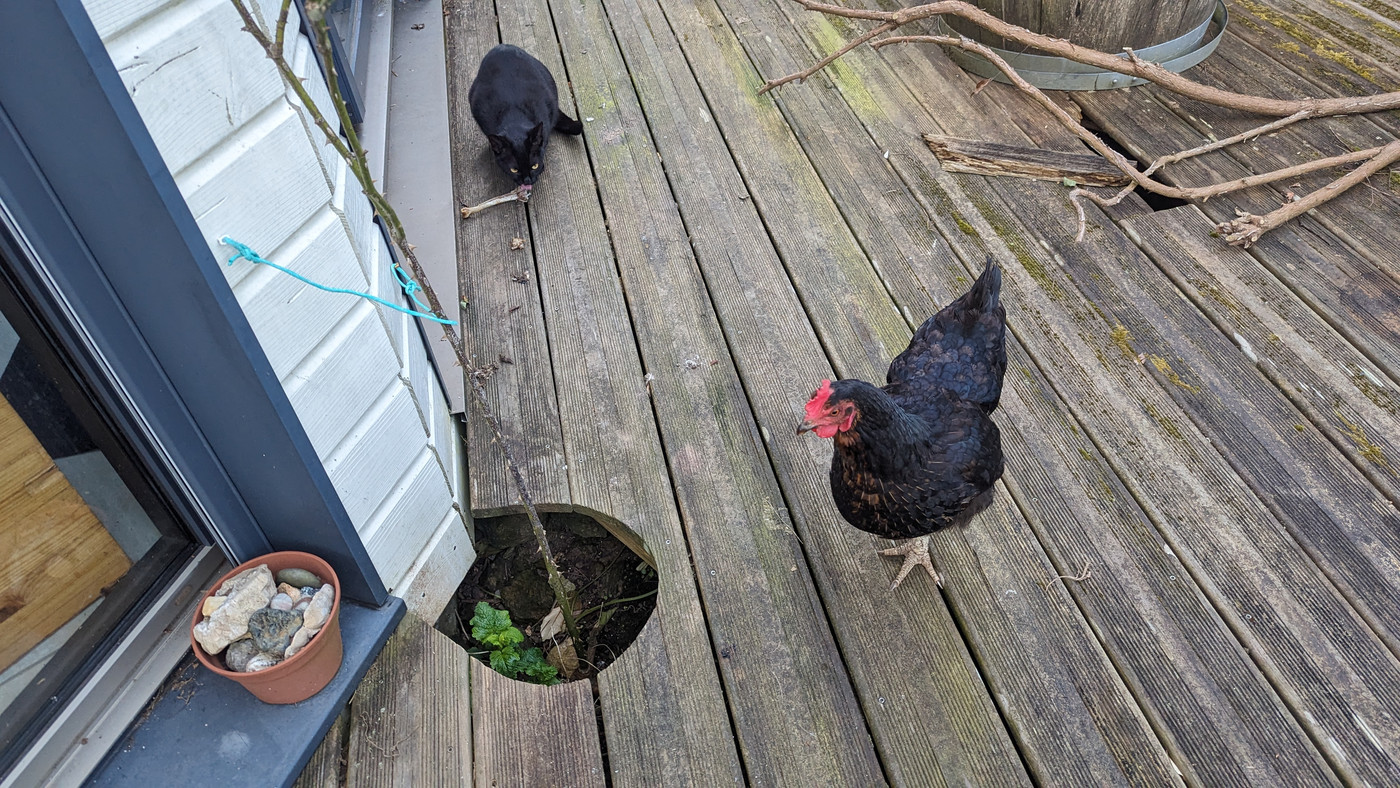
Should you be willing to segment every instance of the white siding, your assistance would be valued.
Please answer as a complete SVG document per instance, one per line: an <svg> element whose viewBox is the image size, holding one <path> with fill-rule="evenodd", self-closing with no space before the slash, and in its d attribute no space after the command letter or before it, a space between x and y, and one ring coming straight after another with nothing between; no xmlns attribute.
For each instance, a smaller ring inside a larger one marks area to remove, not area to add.
<svg viewBox="0 0 1400 788"><path fill-rule="evenodd" d="M130 93L214 253L223 262L233 253L217 240L226 234L247 244L266 257L323 284L368 292L401 303L405 301L388 267L389 253L357 185L258 47L227 0L86 0L86 5ZM419 334L406 315L354 297L317 290L273 269L240 260L222 268L386 585L426 619L435 620L474 558L460 504L463 487L461 440ZM328 92L304 36L288 41L289 60L321 107L329 111ZM250 2L257 15L276 13L277 1Z"/></svg>

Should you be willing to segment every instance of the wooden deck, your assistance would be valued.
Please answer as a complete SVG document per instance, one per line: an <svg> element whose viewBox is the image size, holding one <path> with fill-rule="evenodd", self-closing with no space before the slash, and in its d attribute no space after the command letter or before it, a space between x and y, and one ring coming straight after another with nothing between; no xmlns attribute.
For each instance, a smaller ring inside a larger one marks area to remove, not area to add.
<svg viewBox="0 0 1400 788"><path fill-rule="evenodd" d="M349 710L349 783L404 784L403 775L482 785L1026 785L1400 785L1400 217L1395 174L1377 178L1241 251L1211 237L1211 225L1241 209L1262 213L1336 175L1156 211L1136 197L1108 214L1091 209L1087 240L1075 244L1076 216L1062 185L945 173L920 139L928 133L1077 152L1084 148L1023 97L997 84L982 90L937 50L910 47L855 51L822 75L758 98L763 80L801 69L863 29L806 12L788 0L497 0L496 6L452 0L446 14L457 200L468 205L504 190L464 98L479 59L498 40L525 46L573 88L563 103L585 121L585 137L553 139L546 173L529 206L496 208L459 225L458 244L470 350L499 369L486 385L543 508L595 512L636 532L660 573L657 612L636 643L596 681L546 689L507 682L456 653L422 625L407 625L381 660L400 699L391 705L369 679ZM948 583L942 592L921 575L888 592L897 563L875 555L886 543L847 526L833 508L826 480L830 443L794 433L806 398L824 376L878 379L920 321L964 289L989 252L1003 263L1009 324L1007 390L997 415L1009 460L994 506L963 532L936 534L931 550ZM1400 89L1400 13L1372 0L1236 0L1224 44L1192 75L1235 90L1282 96L1364 94ZM1141 161L1245 129L1260 120L1142 88L1065 97ZM1392 115L1322 121L1168 168L1168 176L1190 185L1395 139L1400 118ZM472 506L478 518L515 510L515 497L487 429L469 418Z"/></svg>

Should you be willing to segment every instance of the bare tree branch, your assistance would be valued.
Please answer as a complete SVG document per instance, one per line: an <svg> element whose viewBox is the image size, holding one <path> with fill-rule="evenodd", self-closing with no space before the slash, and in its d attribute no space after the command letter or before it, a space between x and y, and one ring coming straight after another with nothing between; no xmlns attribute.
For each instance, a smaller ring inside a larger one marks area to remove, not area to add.
<svg viewBox="0 0 1400 788"><path fill-rule="evenodd" d="M1239 245L1247 248L1258 240L1262 234L1320 205L1369 177L1400 158L1400 140L1395 140L1379 150L1366 163L1329 184L1294 202L1289 202L1282 207L1262 216L1243 214L1235 220L1218 224L1217 228L1231 245Z"/></svg>
<svg viewBox="0 0 1400 788"><path fill-rule="evenodd" d="M1173 198L1205 200L1215 196L1355 162L1366 164L1306 197L1261 217L1246 215L1219 227L1230 244L1249 246L1265 232L1334 197L1397 159L1390 145L1333 156L1230 181L1199 187L1176 187L1150 178L1161 167L1244 141L1306 119L1334 115L1366 113L1400 107L1400 91L1373 96L1321 99L1281 100L1236 93L1200 84L1142 59L1128 47L1122 57L1097 51L1008 24L960 0L946 0L894 11L857 10L809 0L793 0L806 8L835 16L881 22L880 26L853 40L808 69L766 82L759 92L811 76L831 62L883 32L920 20L942 15L962 17L1008 40L1074 61L1141 78L1189 98L1257 114L1283 117L1225 139L1158 158L1143 172L1019 74L990 47L963 36L929 35L888 36L870 44L873 49L896 43L930 43L975 52L999 69L1011 84L1034 99L1059 122L1133 181L1115 196L1106 198L1080 187L1069 193L1080 222L1076 240L1083 240L1086 226L1083 198L1105 207L1117 204L1136 188Z"/></svg>
<svg viewBox="0 0 1400 788"><path fill-rule="evenodd" d="M1130 51L1123 55L1105 53L1009 24L962 0L945 0L888 12L852 9L811 0L792 0L805 8L834 16L875 21L895 27L938 16L955 16L968 20L990 32L1033 49L1105 70L1145 79L1189 98L1256 114L1286 116L1306 110L1314 117L1366 113L1400 108L1400 91L1370 96L1317 99L1283 100L1231 92L1198 83L1138 57ZM781 84L810 76L831 61L827 59L812 68L765 83L761 92ZM938 36L898 36L884 39L875 45L929 40ZM854 47L846 46L837 56Z"/></svg>

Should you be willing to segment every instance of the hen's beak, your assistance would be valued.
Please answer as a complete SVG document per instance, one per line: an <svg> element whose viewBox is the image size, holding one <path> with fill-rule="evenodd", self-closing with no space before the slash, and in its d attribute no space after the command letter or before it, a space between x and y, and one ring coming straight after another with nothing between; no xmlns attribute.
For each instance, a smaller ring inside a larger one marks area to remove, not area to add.
<svg viewBox="0 0 1400 788"><path fill-rule="evenodd" d="M804 433L815 429L817 425L808 420L803 420L796 429L796 434L800 435Z"/></svg>

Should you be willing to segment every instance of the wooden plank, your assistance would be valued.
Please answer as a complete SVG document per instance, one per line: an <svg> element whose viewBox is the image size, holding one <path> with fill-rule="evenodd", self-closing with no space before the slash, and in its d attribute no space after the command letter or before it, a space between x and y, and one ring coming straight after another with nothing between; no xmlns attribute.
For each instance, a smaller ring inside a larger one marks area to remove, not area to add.
<svg viewBox="0 0 1400 788"><path fill-rule="evenodd" d="M598 677L598 695L612 781L616 784L733 784L744 777L676 500L639 352L583 139L559 136L551 144L546 172L530 201L531 236L535 245L553 368L557 379L569 382L558 390L566 462L576 510L593 514L657 568L659 583L656 612L636 640ZM502 38L538 55L554 75L566 73L546 2L518 2L502 15ZM605 47L590 40L596 31L580 30L573 15L560 12L558 27L572 51L582 47L595 55ZM560 98L569 115L586 117L566 90ZM621 70L608 78L624 78Z"/></svg>
<svg viewBox="0 0 1400 788"><path fill-rule="evenodd" d="M1284 692L1302 691L1295 702L1307 707L1308 722L1326 731L1324 740L1347 753L1333 764L1347 778L1384 783L1400 777L1400 728L1390 721L1400 719L1400 662L1395 661L1397 598L1394 568L1400 560L1399 515L1362 474L1313 429L1296 430L1302 417L1272 385L1254 370L1234 343L1212 330L1194 309L1184 308L1180 293L1131 254L1099 255L1079 262L1078 288L1103 312L1130 332L1132 348L1147 353L1150 364L1163 371L1158 381L1287 530L1287 538L1301 545L1328 581L1314 599L1306 592L1295 594L1313 622L1292 621L1275 593L1270 595L1267 610L1245 605L1247 626L1266 638L1272 626L1288 626L1291 637L1304 633L1312 668L1294 662L1285 670L1294 674ZM1326 670L1331 677L1333 698L1321 703L1305 677L1312 670ZM1274 555L1273 543L1285 534L1259 534L1254 542L1265 555ZM1321 636L1332 642L1328 646L1313 641Z"/></svg>
<svg viewBox="0 0 1400 788"><path fill-rule="evenodd" d="M870 739L806 566L750 409L688 241L707 232L685 223L674 201L697 199L698 192L683 187L674 193L657 155L667 156L668 167L684 166L649 143L653 136L599 5L554 5L569 74L585 121L585 132L643 362L651 375L650 388L714 643L747 776L753 782L876 784L884 781ZM652 37L632 10L607 9L618 35ZM666 103L663 112L692 116L701 104ZM722 141L711 135L707 156L694 162L705 173ZM737 204L743 187L722 192L708 180L705 201L724 193ZM728 230L726 253L738 257L749 253ZM754 279L750 287L758 292L773 286L770 280ZM762 234L750 237L750 246L762 248ZM638 80L655 79L650 70L636 75ZM739 183L731 167L727 186ZM675 40L662 36L672 54ZM619 13L634 14L624 25Z"/></svg>
<svg viewBox="0 0 1400 788"><path fill-rule="evenodd" d="M1135 517L1167 529L1167 541L1143 540L1143 526L1126 525L1128 554L1141 563L1155 586L1170 590L1189 574L1177 564L1168 584L1154 564L1165 554L1173 564L1183 552L1170 523L1239 519L1223 509L1202 509L1202 480L1208 487L1219 485L1212 471L1174 491L1166 478L1187 468L1206 468L1200 459L1172 460L1175 441L1149 416L1135 426L1123 428L1121 403L1139 402L1097 369L1092 358L1107 368L1122 356L1111 346L1108 327L1093 329L1093 310L1075 306L1073 286L1049 276L1075 264L1050 250L1065 251L1066 220L1074 211L1049 188L1008 184L1005 193L991 191L983 178L940 178L936 167L918 168L916 155L891 157L954 247L972 247L965 256L980 263L980 241L1007 243L1020 264L1009 266L1005 301L1013 314L1013 329L1034 353L1041 368L1055 371L1045 391L1059 391L1069 409L1058 414L1077 438L1081 429L1093 437L1095 447L1116 447L1105 459L1123 476L1124 486L1143 502L1146 514ZM1216 618L1201 599L1182 606L1178 589L1163 596L1164 606L1190 636L1173 642L1161 634L1167 629L1154 621L1147 637L1163 640L1164 651L1154 656L1126 633L1141 603L1122 604L1110 596L1084 595L1082 603L1096 605L1097 632L1108 640L1154 720L1185 754L1173 759L1209 784L1255 781L1270 773L1269 780L1327 780L1325 768L1278 699L1261 687L1250 660L1240 660L1239 647L1222 636L1219 619L1205 629L1185 615L1193 606L1211 620ZM1105 539L1100 527L1076 535L1052 509L1045 514L1045 535L1066 550L1060 566L1074 574L1084 565L1068 549L1101 549ZM848 79L864 93L850 104L865 117L875 110L891 111L915 104L901 96L876 93L877 68L853 72ZM1195 703L1208 696L1196 682L1199 675L1212 676L1221 695L1193 709L1180 705L1163 691L1174 680L1168 669L1178 671ZM897 61L900 73L916 94L937 81L915 55ZM928 104L938 122L966 123L972 109ZM920 281L903 285L884 267L893 292L906 299L917 299ZM1232 707L1235 718L1206 734L1199 725L1200 716L1218 722L1222 709ZM1019 226L1019 218L1045 223L1047 237L1039 238ZM1056 416L1056 406L1041 405L1045 396L1033 392L1022 400ZM1029 504L1040 509L1051 486L1043 487ZM1223 492L1214 507L1235 503L1236 493ZM1042 461L1057 438L1030 455ZM1007 378L1013 389L1031 378L1026 374ZM1107 560L1117 578L1123 569L1122 560ZM892 138L875 133L878 147L890 146ZM1114 500L1111 486L1092 498ZM1093 249L1100 256L1121 254L1117 249ZM1253 519L1269 520L1256 502ZM904 51L892 48L882 51L886 59ZM892 210L883 224L899 226ZM1282 768L1275 756L1282 753L1291 765ZM1015 451L1014 432L1007 430L1008 444ZM1227 743L1226 757L1218 757L1221 742ZM1216 629L1214 645L1203 633ZM1242 542L1242 558L1254 550ZM856 214L855 204L844 206L850 216ZM847 56L851 67L865 61ZM1026 195L1019 203L1008 195ZM931 292L936 281L925 279ZM1202 590L1214 590L1208 580ZM836 82L845 91L846 80Z"/></svg>
<svg viewBox="0 0 1400 788"><path fill-rule="evenodd" d="M1358 57L1349 49L1359 38L1343 34L1312 9L1286 0L1242 0L1235 9L1237 21L1216 53L1192 71L1192 76L1206 83L1248 93L1283 98L1371 94L1390 89L1396 74L1370 56ZM1254 128L1263 119L1224 108L1178 100L1167 92L1151 89L1074 95L1095 120L1130 145L1161 146L1161 153ZM1400 122L1393 113L1377 113L1361 117L1312 120L1196 161L1173 165L1162 173L1168 180L1200 184L1216 177L1216 173L1191 174L1196 167L1221 166L1220 180L1234 167L1220 163L1238 161L1246 171L1257 172L1300 162L1302 156L1316 156L1383 145L1400 133ZM1389 225L1371 220L1377 213L1400 211L1400 196L1382 180L1372 180L1369 186L1354 189L1291 224L1294 229L1321 224L1351 248L1326 265L1348 270L1358 255L1383 271L1400 253L1400 239ZM1285 192L1308 193L1336 178L1340 170L1212 200L1201 207L1218 220L1234 219L1236 208L1261 214L1283 203ZM1122 115L1125 94L1156 95L1198 134L1179 136L1180 123L1142 123L1143 118ZM1392 74L1376 84L1358 84L1355 72ZM1397 336L1392 328L1385 336L1392 344ZM1328 258L1325 242L1318 252ZM1387 308L1400 309L1393 298Z"/></svg>
<svg viewBox="0 0 1400 788"><path fill-rule="evenodd" d="M350 710L348 706L336 719L320 745L293 785L293 788L342 788L342 759L345 753L344 740L349 727Z"/></svg>
<svg viewBox="0 0 1400 788"><path fill-rule="evenodd" d="M60 470L6 398L0 396L0 555L7 556L0 564L0 672L12 665L23 655L104 594L102 590L122 576L132 566L130 561Z"/></svg>
<svg viewBox="0 0 1400 788"><path fill-rule="evenodd" d="M543 510L568 511L571 502L555 388L551 368L533 248L511 250L512 238L529 239L525 205L499 206L459 223L457 233L459 291L466 302L461 330L471 363L496 370L484 383L490 404L500 421L536 505ZM499 41L495 13L459 2L450 6L446 22L449 96L459 97L450 104L454 199L463 206L509 191L511 184L496 164L465 98L482 57ZM518 497L492 433L474 405L466 413L471 512L474 517L490 517L521 510Z"/></svg>
<svg viewBox="0 0 1400 788"><path fill-rule="evenodd" d="M606 785L592 695L588 682L574 682L548 687L507 679L476 660L469 658L472 691L474 766L471 777L481 786L575 786L582 788ZM448 785L465 783L443 782Z"/></svg>
<svg viewBox="0 0 1400 788"><path fill-rule="evenodd" d="M1342 95L1367 95L1400 89L1400 68L1393 50L1383 44L1384 36L1377 35L1377 28L1366 29L1365 33L1354 32L1322 15L1311 6L1285 0L1236 0L1231 4L1232 28L1236 34L1262 48L1291 70Z"/></svg>
<svg viewBox="0 0 1400 788"><path fill-rule="evenodd" d="M481 667L457 644L412 614L404 618L358 687L350 705L350 726L346 752L346 786L472 785L472 734L468 711L472 693L469 689L469 666Z"/></svg>
<svg viewBox="0 0 1400 788"><path fill-rule="evenodd" d="M1289 15L1294 27L1302 26L1311 33L1324 38L1334 47L1350 52L1360 64L1374 68L1378 66L1394 74L1400 66L1400 15L1393 6L1387 6L1373 0L1359 3L1336 0L1324 4L1304 5L1294 2L1266 2L1261 5Z"/></svg>
<svg viewBox="0 0 1400 788"><path fill-rule="evenodd" d="M1350 18L1348 26L1361 31L1367 31L1400 45L1400 11L1393 7L1377 0L1339 0L1333 5Z"/></svg>
<svg viewBox="0 0 1400 788"><path fill-rule="evenodd" d="M945 169L952 172L971 173L993 176L1007 176L1061 182L1067 179L1087 186L1123 186L1130 182L1128 176L1112 166L1099 155L1075 154L928 134L924 134L924 139Z"/></svg>
<svg viewBox="0 0 1400 788"><path fill-rule="evenodd" d="M1400 474L1389 458L1400 457L1400 397L1379 371L1293 293L1257 265L1251 256L1210 237L1211 222L1195 207L1184 207L1140 217L1123 225L1133 239L1224 336L1232 338L1246 358L1282 392L1393 502L1400 497L1396 492Z"/></svg>

